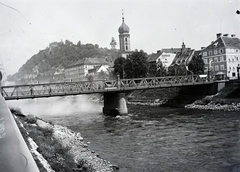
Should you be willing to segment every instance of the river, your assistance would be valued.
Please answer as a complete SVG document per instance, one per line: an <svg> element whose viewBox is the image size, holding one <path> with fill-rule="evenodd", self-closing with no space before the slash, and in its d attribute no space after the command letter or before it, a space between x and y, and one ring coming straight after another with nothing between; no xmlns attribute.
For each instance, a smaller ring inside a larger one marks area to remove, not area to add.
<svg viewBox="0 0 240 172"><path fill-rule="evenodd" d="M69 98L55 98L32 100L9 101L9 105L21 108L24 113L32 114L48 121L65 126L77 132L80 132L86 142L90 142L89 148L96 151L103 158L120 167L120 172L212 172L231 172L240 171L240 116L239 112L229 112L190 110L182 108L175 108L128 105L129 111L128 116L108 117L102 114L102 103L84 101L80 95L78 98L71 97Z"/></svg>

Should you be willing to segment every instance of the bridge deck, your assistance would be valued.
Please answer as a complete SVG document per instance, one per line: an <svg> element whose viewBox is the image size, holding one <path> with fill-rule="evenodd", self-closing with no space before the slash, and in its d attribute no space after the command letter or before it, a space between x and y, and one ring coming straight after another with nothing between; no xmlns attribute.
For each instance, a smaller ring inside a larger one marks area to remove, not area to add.
<svg viewBox="0 0 240 172"><path fill-rule="evenodd" d="M136 90L161 88L176 87L180 87L192 85L212 84L214 82L207 81L207 78L201 78L197 75L185 75L187 76L164 77L140 78L128 79L101 81L95 81L91 82L83 81L79 82L55 83L42 84L24 85L6 86L2 87L2 95L4 96L5 100L20 99L39 98L46 97L63 96L85 94L101 93L110 92L120 92Z"/></svg>

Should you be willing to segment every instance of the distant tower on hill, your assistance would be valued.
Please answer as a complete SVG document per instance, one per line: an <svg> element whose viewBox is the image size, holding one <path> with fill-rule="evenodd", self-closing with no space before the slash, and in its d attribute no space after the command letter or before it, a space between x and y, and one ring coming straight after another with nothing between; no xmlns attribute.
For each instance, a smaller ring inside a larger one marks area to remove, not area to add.
<svg viewBox="0 0 240 172"><path fill-rule="evenodd" d="M124 20L124 16L122 12L122 24L119 28L118 30L119 34L119 38L120 50L121 56L125 58L127 57L127 55L131 53L130 40L130 36L129 31L130 31L129 27L125 24Z"/></svg>
<svg viewBox="0 0 240 172"><path fill-rule="evenodd" d="M112 37L112 41L110 42L111 48L112 49L114 49L115 51L117 43L116 42L114 38L115 37Z"/></svg>

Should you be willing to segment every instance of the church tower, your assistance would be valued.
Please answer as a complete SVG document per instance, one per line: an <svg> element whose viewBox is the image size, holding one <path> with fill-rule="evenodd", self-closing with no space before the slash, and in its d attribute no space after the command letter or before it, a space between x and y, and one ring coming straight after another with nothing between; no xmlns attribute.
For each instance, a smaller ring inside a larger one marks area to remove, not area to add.
<svg viewBox="0 0 240 172"><path fill-rule="evenodd" d="M130 41L130 36L129 31L130 31L129 27L125 24L124 19L124 15L122 18L122 24L119 28L118 30L119 34L119 38L120 52L122 57L126 58L128 54L132 53L131 52Z"/></svg>

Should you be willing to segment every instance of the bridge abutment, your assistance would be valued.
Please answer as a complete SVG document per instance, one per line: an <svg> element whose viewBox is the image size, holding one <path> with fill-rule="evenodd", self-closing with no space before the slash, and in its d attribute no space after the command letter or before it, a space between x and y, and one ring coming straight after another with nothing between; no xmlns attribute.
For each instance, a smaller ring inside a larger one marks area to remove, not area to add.
<svg viewBox="0 0 240 172"><path fill-rule="evenodd" d="M104 114L113 116L120 115L128 114L128 111L125 97L125 93L118 93L114 92L116 93L104 93L104 103L103 112Z"/></svg>

